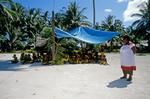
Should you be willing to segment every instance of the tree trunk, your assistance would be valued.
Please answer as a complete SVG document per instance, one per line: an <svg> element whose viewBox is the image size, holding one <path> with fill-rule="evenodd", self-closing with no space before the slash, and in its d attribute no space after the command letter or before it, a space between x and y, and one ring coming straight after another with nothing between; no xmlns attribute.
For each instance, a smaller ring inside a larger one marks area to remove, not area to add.
<svg viewBox="0 0 150 99"><path fill-rule="evenodd" d="M95 0L93 0L93 28L95 28Z"/></svg>
<svg viewBox="0 0 150 99"><path fill-rule="evenodd" d="M54 16L54 11L52 11L52 42L53 40L52 49L52 61L55 61L55 52L56 54L55 48L56 50L55 45L55 34L54 29L55 29Z"/></svg>
<svg viewBox="0 0 150 99"><path fill-rule="evenodd" d="M113 41L111 41L110 44L110 52L114 51L113 50Z"/></svg>

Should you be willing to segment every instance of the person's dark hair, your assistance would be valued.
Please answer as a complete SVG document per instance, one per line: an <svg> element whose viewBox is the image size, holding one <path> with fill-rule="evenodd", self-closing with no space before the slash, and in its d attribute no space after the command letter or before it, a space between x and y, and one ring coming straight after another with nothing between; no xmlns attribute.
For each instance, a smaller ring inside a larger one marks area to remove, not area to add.
<svg viewBox="0 0 150 99"><path fill-rule="evenodd" d="M124 35L123 38L123 39L127 39L129 42L131 40L129 36L128 35Z"/></svg>

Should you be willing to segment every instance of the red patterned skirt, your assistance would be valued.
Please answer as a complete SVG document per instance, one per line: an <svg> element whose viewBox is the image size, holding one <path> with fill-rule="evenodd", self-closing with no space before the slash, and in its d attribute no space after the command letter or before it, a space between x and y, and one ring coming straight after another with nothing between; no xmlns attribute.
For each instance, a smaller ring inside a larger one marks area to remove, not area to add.
<svg viewBox="0 0 150 99"><path fill-rule="evenodd" d="M130 71L135 70L136 70L136 66L121 66L122 70Z"/></svg>

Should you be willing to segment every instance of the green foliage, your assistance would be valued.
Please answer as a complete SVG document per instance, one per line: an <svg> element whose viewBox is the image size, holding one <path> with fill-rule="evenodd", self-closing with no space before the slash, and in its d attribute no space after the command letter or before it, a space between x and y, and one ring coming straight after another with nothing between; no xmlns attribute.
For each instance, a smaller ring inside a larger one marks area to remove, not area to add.
<svg viewBox="0 0 150 99"><path fill-rule="evenodd" d="M149 49L147 50L150 50L150 31L149 33L150 29L150 0L147 1L149 2L145 2L138 6L140 8L139 13L136 13L131 16L134 17L139 17L139 19L134 22L133 22L132 26L133 26L135 33L133 34L139 37L135 39L146 40L148 40L148 45Z"/></svg>
<svg viewBox="0 0 150 99"><path fill-rule="evenodd" d="M122 21L118 19L115 19L115 16L109 15L104 19L106 20L102 21L102 25L101 23L100 27L102 30L111 31L119 32L121 35L124 34L125 34L125 28Z"/></svg>
<svg viewBox="0 0 150 99"><path fill-rule="evenodd" d="M44 46L44 50L47 50L49 53L52 49L52 45L54 42L57 47L56 48L56 60L60 61L60 60L66 53L68 54L72 54L74 50L78 50L79 48L77 45L81 42L73 39L64 38L66 39L57 39L53 42L52 35L52 21L51 16L50 16L48 11L44 12L43 13L41 9L31 8L33 9L28 9L24 7L20 4L16 3L11 0L0 0L0 50L4 51L13 50L13 49L18 50L22 50L26 48L30 47L36 44L38 36L39 37L40 37L48 39L48 42L46 46ZM113 42L121 43L120 42L120 37L123 35L127 34L131 36L133 40L137 43L141 40L148 40L150 46L150 25L149 27L150 21L150 1L149 1L143 5L137 6L141 8L140 13L136 13L132 15L140 17L140 19L134 22L132 26L132 27L125 28L122 21L118 19L115 18L115 16L109 15L101 22L101 24L96 23L95 28L107 31L113 31L118 32L121 34L120 35L113 38L111 44L111 48L115 48L113 46ZM86 8L80 8L76 2L71 2L66 8L62 8L61 11L57 12L54 16L54 18L55 26L67 31L79 26L87 26L91 27L91 23L87 21L87 17L84 14L84 10L85 12ZM96 45L92 48L98 52L99 46L100 45Z"/></svg>
<svg viewBox="0 0 150 99"><path fill-rule="evenodd" d="M57 50L56 54L56 58L54 62L54 64L58 64L56 65L62 64L62 59L64 55L63 50L65 49L62 47L58 47Z"/></svg>
<svg viewBox="0 0 150 99"><path fill-rule="evenodd" d="M118 42L117 43L118 46L121 42L120 41L120 37L126 34L130 34L128 33L127 33L122 21L118 19L115 18L115 16L109 15L104 19L106 20L103 20L101 26L100 24L100 29L107 31L109 31L118 32L119 34L119 35L115 37L111 40L108 42L110 42L110 46L109 49L110 47L109 51L113 51L114 47L114 42Z"/></svg>
<svg viewBox="0 0 150 99"><path fill-rule="evenodd" d="M42 31L41 32L41 36L44 38L48 38L52 36L52 29L49 27L44 27Z"/></svg>
<svg viewBox="0 0 150 99"><path fill-rule="evenodd" d="M41 9L30 9L28 10L26 9L21 5L17 3L13 2L10 0L1 0L0 3L0 35L0 45L3 45L1 48L5 50L22 49L29 46L33 45L36 41L37 36L40 35L41 32L44 27L48 27L50 26L48 18L48 12L43 13L39 10ZM8 46L6 47L2 47L4 46ZM6 6L9 5L9 7ZM47 36L46 34L45 38Z"/></svg>
<svg viewBox="0 0 150 99"><path fill-rule="evenodd" d="M57 13L55 16L56 20L58 20L57 19L61 21L56 21L56 25L57 24L60 23L61 25L59 26L63 26L64 29L64 26L66 30L71 29L77 27L81 25L88 26L90 26L90 24L87 20L86 22L87 17L84 15L83 16L83 12L87 9L86 8L80 9L77 4L76 2L71 2L68 6L68 7L63 9L62 13Z"/></svg>
<svg viewBox="0 0 150 99"><path fill-rule="evenodd" d="M78 49L77 44L78 44L76 40L72 39L70 39L64 38L66 39L62 39L60 43L61 45L65 50L63 51L65 54L69 54L69 55L73 54L73 50L74 50Z"/></svg>

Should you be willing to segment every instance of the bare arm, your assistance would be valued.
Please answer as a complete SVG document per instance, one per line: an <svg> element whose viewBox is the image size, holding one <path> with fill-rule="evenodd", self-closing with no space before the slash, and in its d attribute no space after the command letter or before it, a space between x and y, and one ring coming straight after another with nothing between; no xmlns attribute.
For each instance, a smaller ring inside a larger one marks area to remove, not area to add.
<svg viewBox="0 0 150 99"><path fill-rule="evenodd" d="M131 48L134 54L136 53L136 47L134 46Z"/></svg>
<svg viewBox="0 0 150 99"><path fill-rule="evenodd" d="M136 48L135 44L130 41L129 42L130 47L134 54L136 53Z"/></svg>

